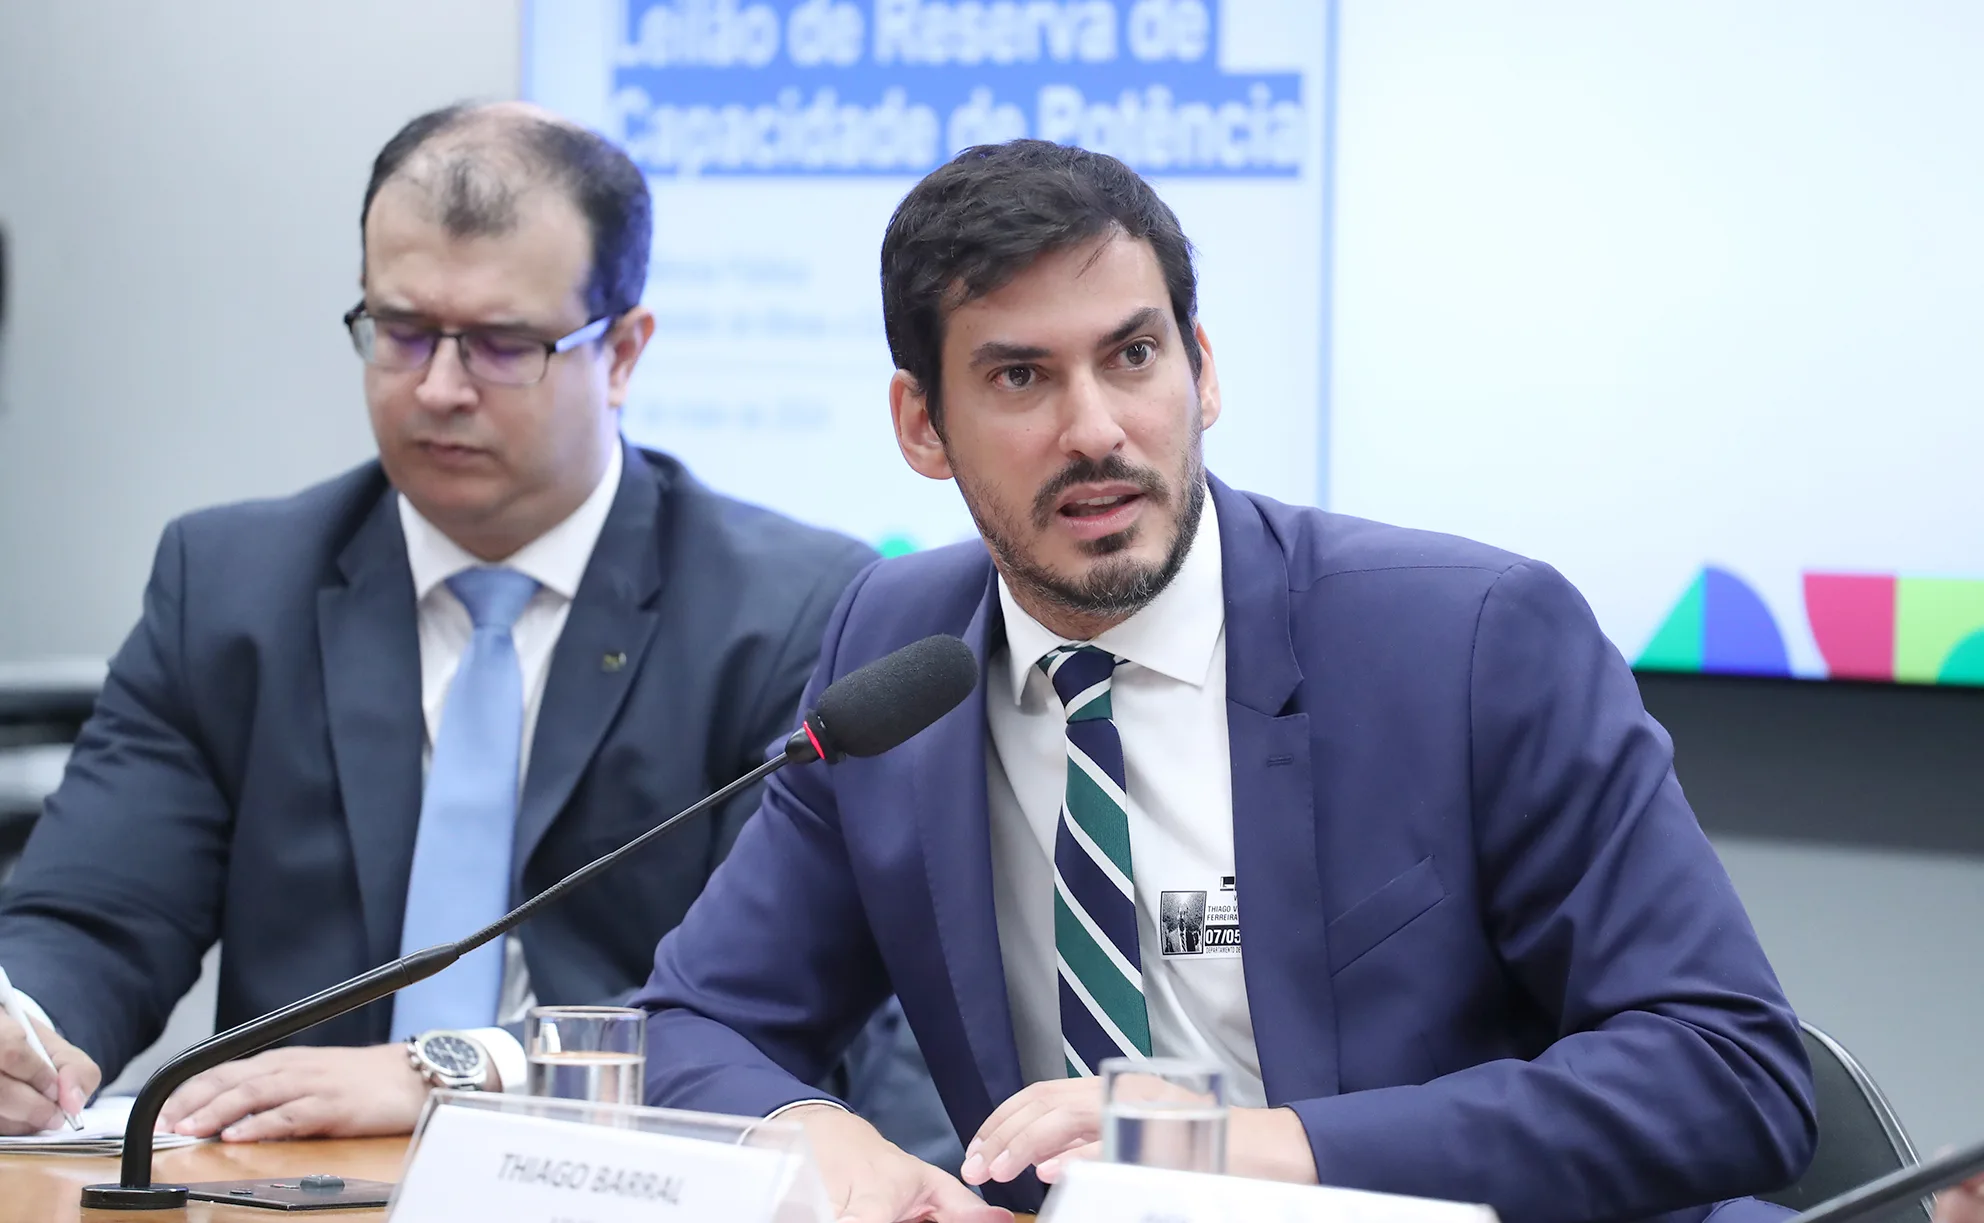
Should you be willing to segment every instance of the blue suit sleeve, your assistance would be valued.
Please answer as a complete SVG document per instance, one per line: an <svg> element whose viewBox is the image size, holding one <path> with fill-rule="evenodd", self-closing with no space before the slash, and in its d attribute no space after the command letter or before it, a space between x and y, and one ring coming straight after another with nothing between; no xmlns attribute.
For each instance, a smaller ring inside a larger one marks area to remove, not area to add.
<svg viewBox="0 0 1984 1223"><path fill-rule="evenodd" d="M788 769L769 780L758 812L744 824L730 853L684 919L658 946L654 972L636 1003L649 1009L647 1100L649 1104L760 1117L787 1103L824 1096L808 1083L821 1081L890 990L854 884L827 765L815 763ZM865 574L850 587L829 621L821 657L802 702L809 708L834 675L836 647L849 609L865 581Z"/></svg>
<svg viewBox="0 0 1984 1223"><path fill-rule="evenodd" d="M1477 626L1471 684L1473 811L1484 920L1513 980L1556 1024L1556 1040L1536 1058L1483 1063L1421 1084L1296 1102L1324 1183L1488 1203L1504 1217L1542 1223L1606 1217L1643 1217L1783 1186L1803 1171L1817 1138L1810 1074L1795 1021L1732 886L1693 816L1673 773L1670 741L1642 707L1632 675L1573 588L1549 567L1530 563L1506 572L1483 599Z"/></svg>
<svg viewBox="0 0 1984 1223"><path fill-rule="evenodd" d="M143 617L113 660L94 711L78 738L61 785L50 798L0 904L0 959L17 985L42 1004L67 1039L89 1053L109 1079L160 1033L175 1003L198 979L201 956L217 937L232 809L202 748L188 697L183 652L184 551L178 523L162 536L144 601Z"/></svg>

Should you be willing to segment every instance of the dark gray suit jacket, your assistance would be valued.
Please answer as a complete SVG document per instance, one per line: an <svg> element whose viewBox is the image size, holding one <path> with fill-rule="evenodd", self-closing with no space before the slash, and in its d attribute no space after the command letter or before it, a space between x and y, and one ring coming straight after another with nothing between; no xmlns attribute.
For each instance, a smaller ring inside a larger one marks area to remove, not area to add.
<svg viewBox="0 0 1984 1223"><path fill-rule="evenodd" d="M139 623L120 651L67 771L0 901L0 964L110 1076L155 1038L216 938L223 942L216 1022L226 1028L396 956L422 792L423 731L414 593L394 496L377 462L290 497L199 511L165 529ZM518 815L511 891L520 900L746 771L790 731L830 608L872 554L864 545L710 492L669 457L628 448L621 484L552 658ZM535 996L544 1004L600 1001L645 981L657 940L679 921L759 800L756 790L686 824L520 928ZM298 1043L363 1045L388 1039L389 999L306 1032Z"/></svg>

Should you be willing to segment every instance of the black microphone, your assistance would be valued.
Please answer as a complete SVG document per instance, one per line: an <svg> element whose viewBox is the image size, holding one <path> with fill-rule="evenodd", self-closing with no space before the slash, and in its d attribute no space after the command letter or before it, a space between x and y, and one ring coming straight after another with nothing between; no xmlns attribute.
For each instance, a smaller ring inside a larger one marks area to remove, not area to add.
<svg viewBox="0 0 1984 1223"><path fill-rule="evenodd" d="M871 757L887 751L919 732L964 700L977 684L978 663L968 647L957 637L935 635L907 645L836 680L822 694L814 712L806 718L803 732L809 734L820 757L831 765L847 757Z"/></svg>
<svg viewBox="0 0 1984 1223"><path fill-rule="evenodd" d="M1984 1172L1984 1142L1951 1152L1930 1161L1903 1168L1834 1197L1799 1214L1787 1223L1857 1223L1897 1204L1922 1198Z"/></svg>
<svg viewBox="0 0 1984 1223"><path fill-rule="evenodd" d="M86 1208L133 1210L173 1209L186 1205L190 1186L151 1184L151 1160L155 1120L169 1094L191 1077L389 995L440 972L462 956L500 936L686 818L719 803L787 765L881 755L929 726L963 702L977 684L977 659L959 638L940 635L922 639L856 669L828 686L815 709L786 741L782 751L751 771L608 854L576 870L494 922L456 942L417 951L218 1034L183 1051L152 1074L134 1100L124 1136L119 1182L85 1186L79 1203ZM338 1196L331 1191L322 1195L329 1206Z"/></svg>

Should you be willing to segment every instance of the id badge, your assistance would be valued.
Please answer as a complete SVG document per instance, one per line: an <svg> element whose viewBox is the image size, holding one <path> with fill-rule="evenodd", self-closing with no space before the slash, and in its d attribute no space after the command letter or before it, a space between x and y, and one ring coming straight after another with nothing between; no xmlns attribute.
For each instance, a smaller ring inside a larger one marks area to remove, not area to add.
<svg viewBox="0 0 1984 1223"><path fill-rule="evenodd" d="M1241 931L1234 875L1222 876L1214 885L1199 889L1162 890L1160 894L1159 928L1161 952L1165 958L1210 957L1239 957L1241 953Z"/></svg>

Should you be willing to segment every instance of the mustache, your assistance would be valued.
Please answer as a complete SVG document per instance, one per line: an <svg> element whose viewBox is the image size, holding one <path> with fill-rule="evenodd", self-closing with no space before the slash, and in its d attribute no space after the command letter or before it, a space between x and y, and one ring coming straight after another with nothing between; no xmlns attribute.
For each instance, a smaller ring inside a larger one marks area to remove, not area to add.
<svg viewBox="0 0 1984 1223"><path fill-rule="evenodd" d="M1042 486L1032 505L1034 527L1044 530L1052 524L1056 500L1069 489L1082 483L1121 482L1134 484L1141 494L1159 502L1169 501L1168 491L1162 476L1154 469L1133 466L1119 455L1113 454L1100 461L1082 457L1071 460L1068 466Z"/></svg>

